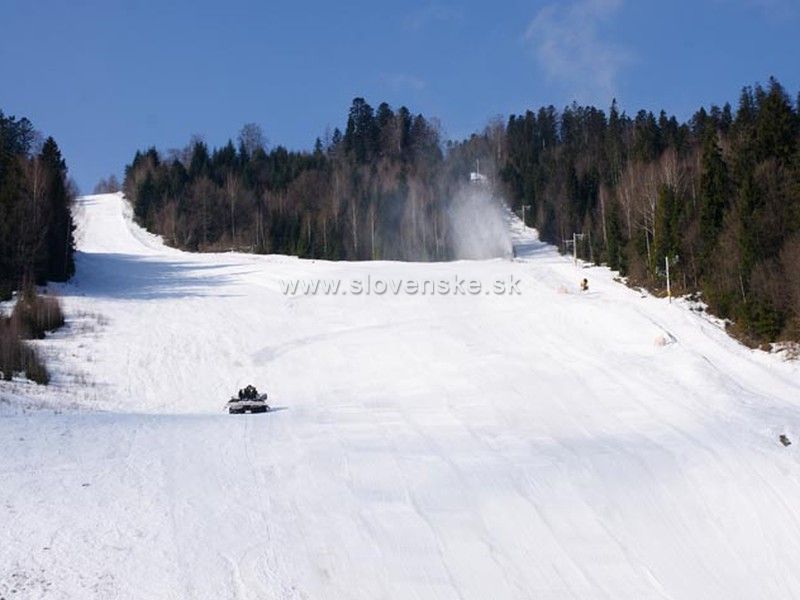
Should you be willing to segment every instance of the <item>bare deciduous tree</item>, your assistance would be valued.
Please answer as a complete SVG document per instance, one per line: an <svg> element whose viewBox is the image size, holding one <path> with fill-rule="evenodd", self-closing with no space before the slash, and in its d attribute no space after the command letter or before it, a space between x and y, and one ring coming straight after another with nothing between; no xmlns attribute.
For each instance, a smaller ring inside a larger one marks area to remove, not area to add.
<svg viewBox="0 0 800 600"><path fill-rule="evenodd" d="M240 143L251 156L257 149L266 150L268 142L260 125L253 123L247 123L241 128L238 139Z"/></svg>

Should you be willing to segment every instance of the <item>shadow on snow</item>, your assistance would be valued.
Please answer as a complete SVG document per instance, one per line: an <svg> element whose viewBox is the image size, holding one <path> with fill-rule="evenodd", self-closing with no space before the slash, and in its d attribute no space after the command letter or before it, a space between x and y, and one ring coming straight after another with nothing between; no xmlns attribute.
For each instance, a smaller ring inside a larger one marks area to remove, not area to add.
<svg viewBox="0 0 800 600"><path fill-rule="evenodd" d="M76 276L62 289L66 293L73 292L78 295L91 296L119 299L153 299L199 297L234 297L230 294L215 293L214 289L230 283L233 278L221 271L238 265L210 265L189 261L169 260L162 257L117 253L88 253L79 251L75 253L76 265Z"/></svg>

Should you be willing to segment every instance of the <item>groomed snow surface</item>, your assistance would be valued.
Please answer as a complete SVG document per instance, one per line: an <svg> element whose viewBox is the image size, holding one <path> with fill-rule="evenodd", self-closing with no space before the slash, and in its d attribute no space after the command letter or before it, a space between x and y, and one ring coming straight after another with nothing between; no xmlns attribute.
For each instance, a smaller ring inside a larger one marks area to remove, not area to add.
<svg viewBox="0 0 800 600"><path fill-rule="evenodd" d="M56 379L47 390L17 381L0 388L0 598L396 599L629 598L800 598L800 380L797 366L745 348L683 304L644 296L613 281L606 268L579 269L515 223L518 259L428 264L338 263L234 254L193 255L170 249L132 224L122 197L109 195L79 199L77 277L58 289L68 312L68 329L40 343ZM520 295L411 295L285 296L279 283L298 278L358 280L367 276L386 279L520 279ZM268 391L275 413L239 416L221 412L229 395L250 382ZM577 291L583 276L589 277L590 292ZM786 448L777 439L783 433L796 443Z"/></svg>

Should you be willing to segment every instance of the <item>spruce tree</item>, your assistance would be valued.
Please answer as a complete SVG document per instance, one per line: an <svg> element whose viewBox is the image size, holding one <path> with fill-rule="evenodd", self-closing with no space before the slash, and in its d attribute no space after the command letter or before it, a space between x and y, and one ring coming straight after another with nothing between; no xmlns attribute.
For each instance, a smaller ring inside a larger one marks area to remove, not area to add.
<svg viewBox="0 0 800 600"><path fill-rule="evenodd" d="M728 202L728 173L719 145L717 133L713 128L709 127L705 132L701 162L701 171L699 195L700 201L700 227L702 238L702 244L704 255L708 258L721 229L725 212Z"/></svg>
<svg viewBox="0 0 800 600"><path fill-rule="evenodd" d="M606 259L609 267L613 270L618 270L622 276L626 274L626 267L624 257L624 248L625 242L623 236L622 224L620 218L619 211L615 202L609 211L608 216L607 232L608 236L607 253Z"/></svg>
<svg viewBox="0 0 800 600"><path fill-rule="evenodd" d="M191 179L195 179L201 176L209 174L210 166L210 160L207 145L201 141L196 141L193 147L189 168L189 174Z"/></svg>
<svg viewBox="0 0 800 600"><path fill-rule="evenodd" d="M757 149L759 159L774 157L786 162L793 156L796 145L797 122L788 96L781 85L772 77L769 86L760 104L755 126Z"/></svg>
<svg viewBox="0 0 800 600"><path fill-rule="evenodd" d="M55 141L52 137L48 137L42 148L40 159L46 174L46 182L48 213L48 223L46 235L47 258L44 272L39 275L54 281L64 281L70 278L74 273L74 241L73 237L74 227L70 209L71 199L67 190L66 179L66 164Z"/></svg>
<svg viewBox="0 0 800 600"><path fill-rule="evenodd" d="M365 163L374 155L377 144L377 128L372 107L362 98L354 98L349 114L344 139L345 149L354 159L358 163Z"/></svg>
<svg viewBox="0 0 800 600"><path fill-rule="evenodd" d="M655 264L651 266L659 269L663 265L665 257L673 258L679 253L680 243L679 221L680 217L680 206L673 189L668 186L662 186L660 190L656 208L652 258Z"/></svg>

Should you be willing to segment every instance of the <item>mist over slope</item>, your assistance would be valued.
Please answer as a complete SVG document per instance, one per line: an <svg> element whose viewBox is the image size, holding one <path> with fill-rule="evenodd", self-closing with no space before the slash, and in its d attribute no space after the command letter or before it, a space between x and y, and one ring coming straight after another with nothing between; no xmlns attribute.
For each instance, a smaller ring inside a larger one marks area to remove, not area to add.
<svg viewBox="0 0 800 600"><path fill-rule="evenodd" d="M800 596L800 526L795 499L800 496L798 367L742 347L702 315L617 285L603 268L578 269L517 222L509 226L519 259L424 263L311 261L276 255L190 254L171 249L133 224L123 198L107 194L79 200L77 278L60 288L72 332L40 343L54 368L54 386L46 390L18 383L1 385L0 429L0 596L95 598L459 598L754 598ZM283 279L366 279L519 280L520 294L283 295ZM276 413L232 417L221 411L227 397L248 382L268 391ZM24 403L60 408L60 412L24 411ZM578 293L577 281L586 275L590 293ZM795 442L786 449L777 440L782 433Z"/></svg>
<svg viewBox="0 0 800 600"><path fill-rule="evenodd" d="M501 200L493 196L488 186L470 185L460 189L451 202L448 214L448 222L450 234L450 241L455 259L469 259L476 260L503 257L509 257L512 253L512 244L508 220L508 210Z"/></svg>

